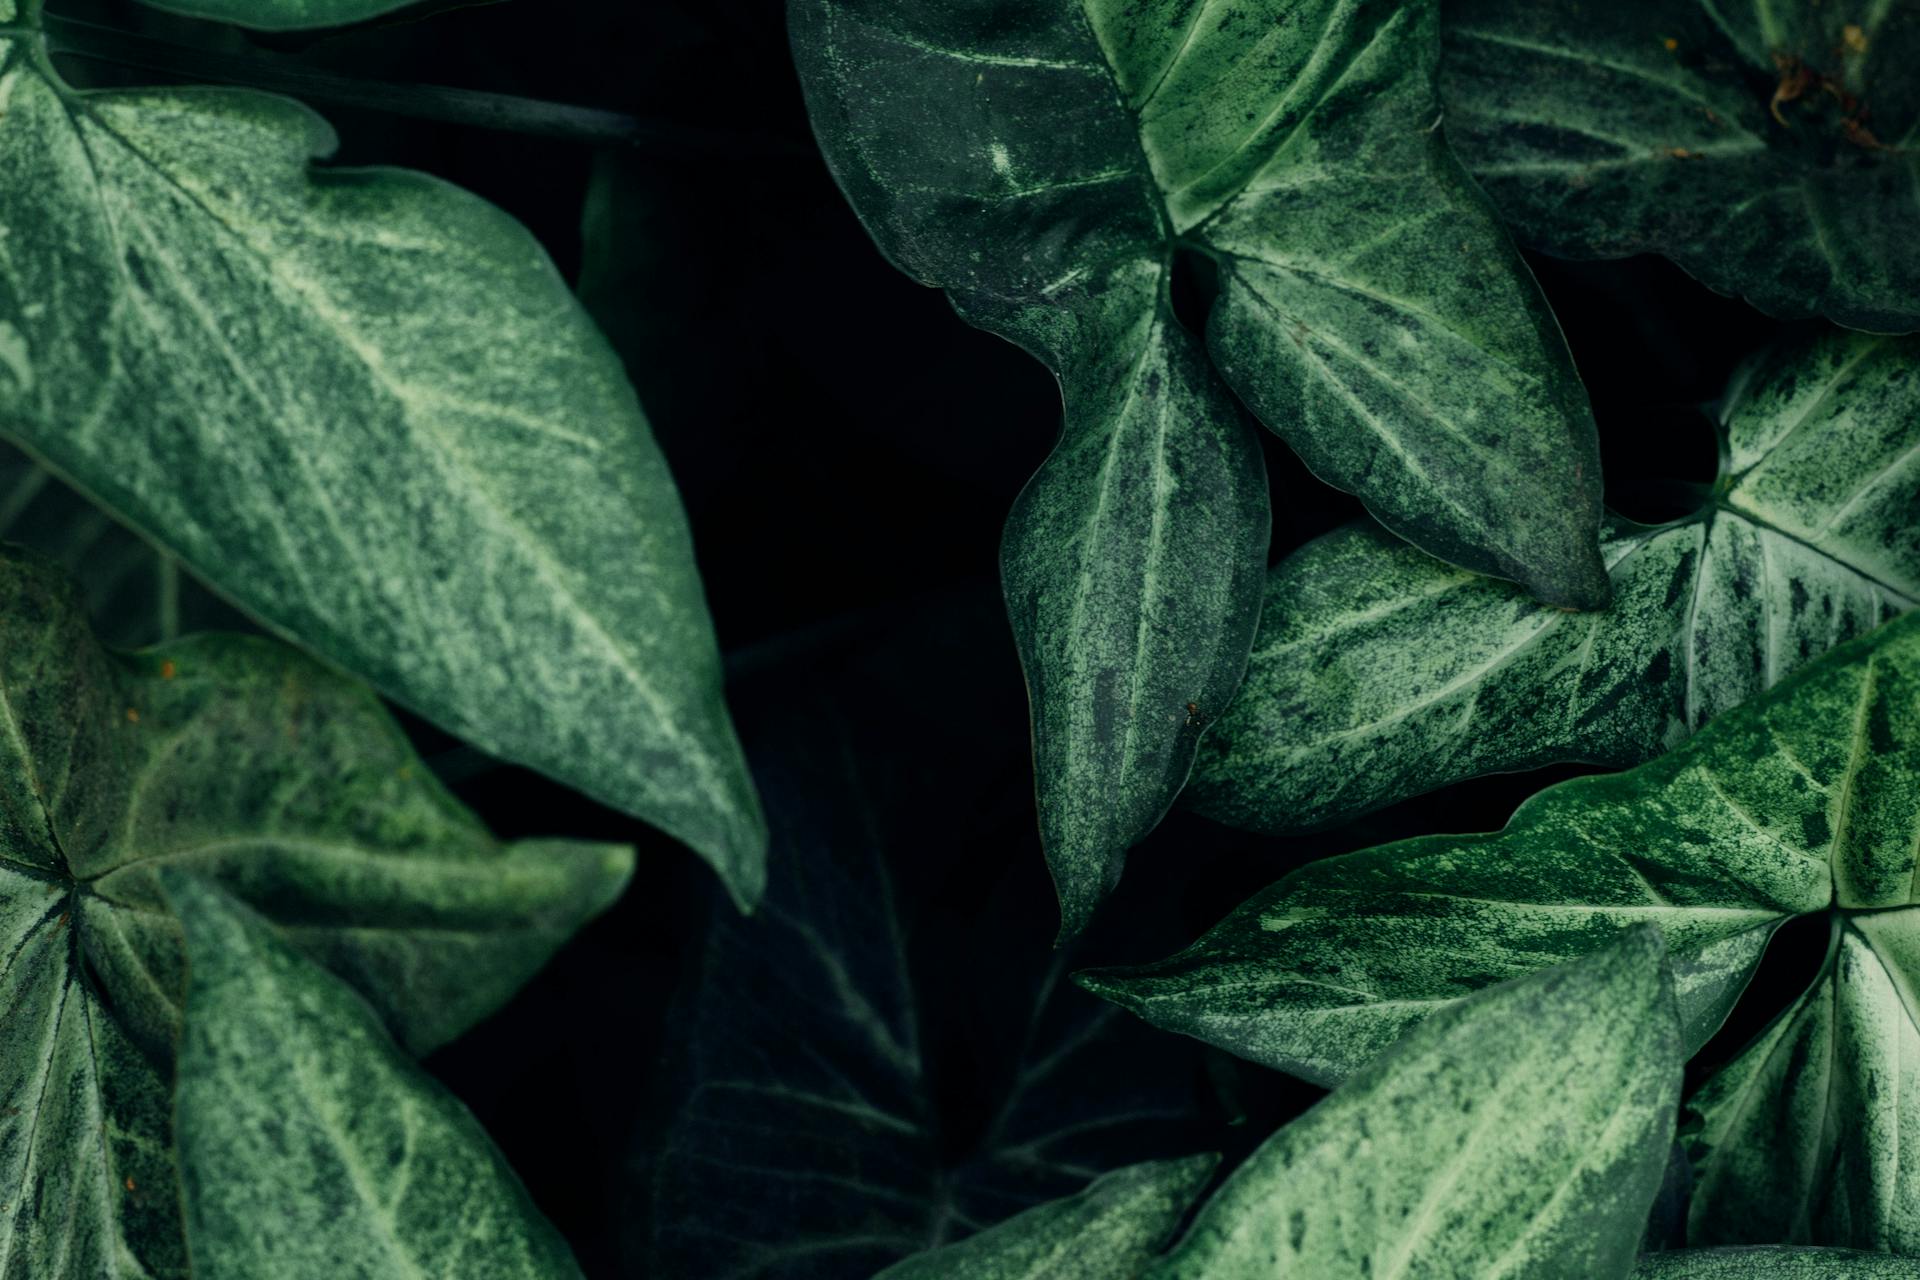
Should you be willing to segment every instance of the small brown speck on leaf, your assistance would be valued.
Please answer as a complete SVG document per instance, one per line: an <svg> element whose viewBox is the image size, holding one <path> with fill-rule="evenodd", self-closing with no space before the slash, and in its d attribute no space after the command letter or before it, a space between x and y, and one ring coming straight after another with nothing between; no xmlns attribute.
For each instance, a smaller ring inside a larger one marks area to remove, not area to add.
<svg viewBox="0 0 1920 1280"><path fill-rule="evenodd" d="M1868 41L1862 27L1856 24L1846 24L1842 30L1842 42L1846 52L1854 54L1864 54L1868 48Z"/></svg>
<svg viewBox="0 0 1920 1280"><path fill-rule="evenodd" d="M1669 37L1663 39L1662 43L1664 48L1670 52L1677 51L1678 45L1677 39Z"/></svg>
<svg viewBox="0 0 1920 1280"><path fill-rule="evenodd" d="M177 667L172 659L163 660L160 669L160 675L163 680L171 680L177 676Z"/></svg>
<svg viewBox="0 0 1920 1280"><path fill-rule="evenodd" d="M140 715L136 707L128 707L125 712L125 716L128 723L133 724L139 723L140 719Z"/></svg>
<svg viewBox="0 0 1920 1280"><path fill-rule="evenodd" d="M136 1184L134 1179L130 1175L124 1179L124 1186L127 1191L131 1192L136 1189Z"/></svg>

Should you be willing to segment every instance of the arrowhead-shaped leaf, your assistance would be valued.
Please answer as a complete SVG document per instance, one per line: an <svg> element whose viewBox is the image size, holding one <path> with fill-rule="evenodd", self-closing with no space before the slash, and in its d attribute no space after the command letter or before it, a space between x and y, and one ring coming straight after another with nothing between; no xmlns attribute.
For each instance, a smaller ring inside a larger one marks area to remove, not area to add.
<svg viewBox="0 0 1920 1280"><path fill-rule="evenodd" d="M1639 764L1831 647L1920 601L1920 341L1832 335L1787 343L1737 373L1719 412L1727 446L1722 476L1708 504L1690 518L1653 528L1615 518L1602 547L1614 581L1614 603L1606 612L1574 615L1532 604L1516 589L1460 572L1362 526L1339 530L1303 547L1271 572L1260 632L1242 691L1203 743L1187 795L1198 810L1232 824L1276 833L1314 828L1470 777L1577 760L1623 767Z"/></svg>
<svg viewBox="0 0 1920 1280"><path fill-rule="evenodd" d="M1310 864L1250 899L1184 953L1156 965L1085 975L1086 984L1163 1027L1193 1034L1253 1059L1326 1082L1346 1076L1415 1021L1476 988L1592 949L1634 923L1656 922L1673 950L1685 1036L1694 1049L1712 1034L1748 980L1773 929L1788 917L1829 907L1880 908L1915 903L1920 851L1913 834L1920 809L1920 614L1910 614L1848 644L1715 721L1678 749L1627 773L1564 782L1527 800L1503 831L1489 835L1423 837Z"/></svg>
<svg viewBox="0 0 1920 1280"><path fill-rule="evenodd" d="M541 769L686 841L713 862L743 905L755 899L764 875L764 827L721 699L719 661L677 495L622 370L534 239L495 207L416 172L311 168L334 144L326 124L289 100L226 90L71 91L51 70L37 32L0 29L0 429L256 617L491 754Z"/></svg>
<svg viewBox="0 0 1920 1280"><path fill-rule="evenodd" d="M1422 1275L1547 1280L1610 1280L1627 1276L1672 1143L1683 1057L1672 982L1657 931L1642 926L1577 963L1481 992L1434 1017L1259 1149L1200 1210L1188 1235L1150 1276L1155 1280L1264 1280L1276 1276L1386 1280Z"/></svg>
<svg viewBox="0 0 1920 1280"><path fill-rule="evenodd" d="M1449 136L1467 166L1524 240L1552 253L1584 259L1661 252L1711 287L1786 319L1819 314L1850 327L1898 334L1920 324L1920 87L1920 27L1907 6L1862 0L1832 0L1819 4L1718 4L1703 0L1623 0L1579 5L1510 0L1449 0L1446 8L1444 93Z"/></svg>
<svg viewBox="0 0 1920 1280"><path fill-rule="evenodd" d="M874 1280L1134 1280L1167 1244L1218 1162L1212 1155L1129 1166L1103 1175L1077 1195L1034 1207L958 1243L916 1255L886 1269Z"/></svg>
<svg viewBox="0 0 1920 1280"><path fill-rule="evenodd" d="M396 1047L367 1001L287 945L269 923L195 876L172 869L164 874L167 897L184 931L190 979L177 1066L176 1124L186 1235L195 1280L331 1280L341 1276L455 1277L465 1280L578 1280L581 1274L565 1242L538 1212L471 1112Z"/></svg>
<svg viewBox="0 0 1920 1280"><path fill-rule="evenodd" d="M1042 824L1069 931L1077 926L1182 785L1199 732L1240 678L1267 520L1264 477L1230 391L1291 443L1322 478L1357 493L1389 527L1453 562L1520 581L1543 600L1586 608L1605 602L1608 584L1595 548L1600 473L1589 411L1552 319L1484 201L1451 159L1437 131L1435 5L1345 0L1225 7L1197 0L1146 10L1114 0L1032 0L980 9L875 0L791 0L793 41L816 130L836 177L884 252L914 279L947 289L964 317L1031 350L1057 373L1066 407L1062 441L1015 508L1002 553L1006 593L1031 691ZM1190 266L1217 279L1203 344L1174 312L1175 274Z"/></svg>
<svg viewBox="0 0 1920 1280"><path fill-rule="evenodd" d="M1707 1245L1774 1242L1831 1244L1909 1254L1920 1246L1920 1125L1912 1125L1920 1099L1920 909L1835 917L1833 947L1814 986L1737 1058L1709 1079L1688 1105L1699 1118L1690 1144L1698 1169L1690 1210L1689 1241Z"/></svg>
<svg viewBox="0 0 1920 1280"><path fill-rule="evenodd" d="M45 564L7 549L0 560L0 856L0 943L11 960L0 980L0 1205L0 1276L174 1273L182 1266L164 1081L185 980L180 934L157 879L165 869L188 869L252 903L279 924L289 941L360 989L407 1046L421 1053L452 1038L505 1001L580 924L614 900L632 870L630 849L549 841L501 845L435 783L373 694L266 638L203 636L129 655L110 654L88 635L76 594Z"/></svg>

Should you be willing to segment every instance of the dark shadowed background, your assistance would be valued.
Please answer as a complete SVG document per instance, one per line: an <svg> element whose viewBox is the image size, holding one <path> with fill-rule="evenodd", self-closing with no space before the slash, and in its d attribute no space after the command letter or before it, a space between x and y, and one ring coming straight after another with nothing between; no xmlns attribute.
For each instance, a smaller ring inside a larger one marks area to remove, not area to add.
<svg viewBox="0 0 1920 1280"><path fill-rule="evenodd" d="M498 1016L428 1063L477 1112L593 1276L864 1276L902 1250L928 1206L947 1234L1074 1185L1075 1170L1198 1148L1240 1154L1319 1095L1311 1086L1133 1026L1057 977L1066 966L1149 961L1184 943L1253 891L1304 861L1414 833L1496 829L1528 793L1577 769L1485 779L1308 838L1255 838L1178 811L1132 857L1122 887L1077 955L1053 957L1054 904L1035 836L1024 690L996 590L1000 521L1055 437L1060 403L1050 375L1008 344L964 325L939 294L898 275L872 248L813 149L777 0L524 0L457 6L322 37L250 37L116 3L49 0L53 12L237 58L264 51L279 69L483 90L619 112L645 123L641 142L619 148L317 103L342 135L338 163L420 167L493 199L533 228L621 348L686 498L740 724L775 819L774 911L827 911L861 956L847 980L873 997L874 1028L915 1028L906 1088L908 1154L861 1155L857 1118L795 1138L688 1095L703 1074L761 1071L743 1091L763 1099L786 1061L839 1053L840 1026L808 1030L813 990L780 986L789 946L819 919L709 922L726 909L705 867L673 843L528 772L494 765L411 719L421 751L500 834L630 839L642 853L633 888ZM1655 259L1581 264L1532 259L1594 400L1612 506L1644 521L1684 514L1717 462L1713 432L1700 407L1776 326ZM1266 438L1276 514L1273 558L1362 513ZM1030 1161L1007 1136L1008 1115L1060 1114L1144 1082L1177 1104L1122 1102L1073 1161ZM1805 981L1824 942L1787 928L1731 1025L1692 1068L1721 1062ZM80 84L172 80L166 73L66 60ZM831 1232L872 1245L784 1253L755 1244ZM825 887L793 869L803 857L839 859ZM1063 1053L1037 1048L1064 1025Z"/></svg>

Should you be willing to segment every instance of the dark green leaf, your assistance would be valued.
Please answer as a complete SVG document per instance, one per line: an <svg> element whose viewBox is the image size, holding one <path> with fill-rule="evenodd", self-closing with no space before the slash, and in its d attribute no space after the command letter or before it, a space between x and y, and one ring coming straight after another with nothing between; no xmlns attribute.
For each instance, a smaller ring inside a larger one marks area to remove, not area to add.
<svg viewBox="0 0 1920 1280"><path fill-rule="evenodd" d="M665 1135L642 1143L652 1235L632 1262L635 1273L671 1280L840 1280L955 1241L1025 1209L1077 1191L1106 1169L1193 1151L1219 1132L1201 1125L1205 1086L1198 1046L1160 1035L1065 981L1071 957L999 912L984 912L972 928L999 939L979 965L955 974L946 950L914 946L940 917L970 913L946 891L959 876L951 864L927 865L941 847L925 823L942 796L979 794L981 780L962 771L922 777L918 754L900 763L891 726L877 756L823 695L743 722L776 839L767 899L751 919L717 906L684 1027L671 1035L687 1055ZM914 873L932 874L934 887L914 889ZM1009 824L1030 823L1023 806ZM976 854L963 839L953 853Z"/></svg>
<svg viewBox="0 0 1920 1280"><path fill-rule="evenodd" d="M252 28L271 30L291 30L345 25L370 19L418 2L414 0L141 0L151 7L192 17L221 21Z"/></svg>
<svg viewBox="0 0 1920 1280"><path fill-rule="evenodd" d="M1920 323L1920 94L1920 19L1910 5L1873 0L1829 0L1823 4L1718 3L1707 0L1615 0L1544 4L1521 0L1447 0L1444 87L1449 135L1470 170L1524 239L1551 253L1584 258L1661 252L1716 290L1740 296L1782 319L1820 314L1847 326L1881 332L1908 332Z"/></svg>
<svg viewBox="0 0 1920 1280"><path fill-rule="evenodd" d="M1061 443L1016 507L1003 548L1003 577L1032 697L1042 826L1071 931L1184 782L1195 739L1240 678L1267 524L1265 481L1229 387L1328 481L1359 494L1389 527L1456 563L1520 581L1543 600L1589 608L1608 596L1595 544L1600 476L1589 411L1552 319L1484 201L1453 163L1436 129L1437 13L1429 1L1319 0L1308 6L1029 1L982 10L864 0L792 0L793 41L816 130L836 177L885 253L918 281L947 289L963 316L1038 355L1060 379L1066 415ZM1200 341L1173 312L1173 274L1201 262L1219 285Z"/></svg>
<svg viewBox="0 0 1920 1280"><path fill-rule="evenodd" d="M1699 1168L1690 1213L1689 1240L1703 1245L1777 1242L1826 1244L1907 1253L1920 1249L1920 1129L1909 1125L1920 1105L1920 1011L1915 1004L1915 979L1920 976L1920 911L1904 910L1836 918L1834 945L1815 985L1736 1059L1709 1079L1689 1104L1699 1121L1690 1146Z"/></svg>
<svg viewBox="0 0 1920 1280"><path fill-rule="evenodd" d="M1768 1247L1677 1250L1644 1255L1632 1273L1632 1280L1920 1280L1920 1260L1856 1250L1772 1246Z"/></svg>
<svg viewBox="0 0 1920 1280"><path fill-rule="evenodd" d="M1262 625L1242 691L1203 744L1188 793L1201 812L1236 825L1277 833L1317 827L1470 777L1574 760L1625 767L1652 757L1827 649L1920 601L1920 341L1829 335L1773 349L1737 373L1720 410L1728 447L1722 476L1708 505L1688 520L1655 528L1615 519L1602 546L1614 581L1614 604L1604 613L1574 615L1532 604L1518 590L1465 574L1362 526L1336 531L1297 551L1270 574Z"/></svg>
<svg viewBox="0 0 1920 1280"><path fill-rule="evenodd" d="M875 1280L1134 1280L1168 1242L1217 1163L1215 1156L1198 1156L1131 1166L1105 1174L1075 1196L1037 1206L951 1246L918 1254L888 1268Z"/></svg>
<svg viewBox="0 0 1920 1280"><path fill-rule="evenodd" d="M335 141L325 123L289 101L244 92L186 89L76 93L54 77L36 34L0 34L0 427L38 459L150 537L255 616L493 755L540 768L683 839L712 861L743 905L755 899L764 875L764 829L722 701L718 657L677 495L619 365L532 237L497 209L424 175L396 170L313 169Z"/></svg>
<svg viewBox="0 0 1920 1280"><path fill-rule="evenodd" d="M1086 984L1163 1027L1193 1034L1252 1059L1321 1080L1340 1080L1420 1018L1474 989L1591 950L1635 922L1656 922L1673 951L1686 1040L1695 1049L1713 1033L1750 976L1771 931L1789 916L1827 907L1876 908L1913 903L1920 856L1913 825L1920 808L1920 614L1910 614L1836 650L1762 696L1724 714L1676 750L1628 773L1572 780L1535 795L1494 835L1422 837L1308 865L1245 903L1186 952L1152 966L1087 974Z"/></svg>
<svg viewBox="0 0 1920 1280"><path fill-rule="evenodd" d="M448 1041L504 1002L579 925L617 897L632 869L630 849L552 841L499 844L434 782L373 694L268 639L208 635L128 655L110 654L88 635L77 595L49 566L10 548L0 556L0 824L0 944L11 959L0 987L9 1030L0 1052L0 1277L111 1274L116 1267L177 1275L181 1268L164 1083L184 982L179 929L159 889L160 871L186 868L248 901L279 924L290 941L361 990L407 1046L421 1052Z"/></svg>
<svg viewBox="0 0 1920 1280"><path fill-rule="evenodd" d="M268 922L193 875L169 869L164 889L184 932L190 980L177 1067L176 1124L187 1243L195 1280L333 1280L345 1276L459 1277L463 1280L545 1280L581 1276L564 1241L535 1209L516 1177L468 1110L397 1048L366 1001L286 944Z"/></svg>
<svg viewBox="0 0 1920 1280"><path fill-rule="evenodd" d="M1682 1052L1673 985L1657 930L1641 926L1579 962L1486 990L1436 1015L1256 1152L1201 1209L1190 1232L1162 1265L1147 1273L1155 1280L1265 1280L1282 1275L1328 1280L1417 1276L1594 1280L1626 1277L1667 1159L1681 1079Z"/></svg>
<svg viewBox="0 0 1920 1280"><path fill-rule="evenodd" d="M99 510L20 451L0 442L0 537L50 555L76 578L86 598L96 634L113 647L137 648L206 629L244 630L247 621L185 572L178 562Z"/></svg>

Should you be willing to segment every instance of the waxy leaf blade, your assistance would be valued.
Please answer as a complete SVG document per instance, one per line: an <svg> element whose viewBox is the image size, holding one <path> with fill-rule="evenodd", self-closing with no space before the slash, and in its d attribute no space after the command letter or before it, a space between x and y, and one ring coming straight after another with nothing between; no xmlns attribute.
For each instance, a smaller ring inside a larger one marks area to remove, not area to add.
<svg viewBox="0 0 1920 1280"><path fill-rule="evenodd" d="M684 840L714 864L744 906L756 898L764 873L764 828L722 701L718 656L677 494L621 369L535 241L507 215L456 188L405 170L312 169L334 144L325 123L289 101L240 91L181 89L75 93L52 76L36 38L0 37L0 225L9 229L0 286L0 431L167 550L251 614L491 754L541 769Z"/></svg>
<svg viewBox="0 0 1920 1280"><path fill-rule="evenodd" d="M167 896L185 931L190 977L176 1085L177 1138L188 1244L195 1277L207 1280L331 1280L342 1275L429 1275L492 1280L543 1280L581 1275L563 1239L542 1216L471 1113L390 1041L373 1010L359 996L286 945L267 922L192 875L174 871L165 876Z"/></svg>
<svg viewBox="0 0 1920 1280"><path fill-rule="evenodd" d="M1213 1155L1130 1166L1104 1174L1077 1195L1034 1207L955 1244L910 1257L886 1269L874 1280L1134 1280L1168 1242L1218 1162Z"/></svg>
<svg viewBox="0 0 1920 1280"><path fill-rule="evenodd" d="M1780 319L1820 315L1854 328L1895 334L1920 328L1920 183L1920 92L1910 71L1920 53L1920 23L1908 6L1845 0L1817 5L1723 5L1701 0L1537 4L1522 0L1450 0L1446 7L1444 92L1449 137L1468 167L1524 241L1552 253L1583 259L1660 252L1717 291L1739 296Z"/></svg>
<svg viewBox="0 0 1920 1280"><path fill-rule="evenodd" d="M1262 624L1242 691L1202 744L1188 795L1196 808L1225 822L1273 833L1311 829L1470 777L1574 760L1623 767L1649 760L1719 713L1760 692L1820 653L1920 601L1920 341L1833 334L1787 342L1739 371L1720 410L1729 456L1716 495L1696 517L1657 528L1612 520L1602 546L1614 583L1614 604L1605 612L1576 616L1535 605L1509 586L1472 577L1360 526L1333 532L1297 551L1269 575Z"/></svg>
<svg viewBox="0 0 1920 1280"><path fill-rule="evenodd" d="M1688 1142L1698 1168L1689 1216L1689 1239L1704 1245L1763 1243L1823 1244L1906 1253L1920 1249L1920 1129L1910 1122L1920 1104L1920 1009L1914 996L1920 971L1920 910L1902 910L1836 918L1834 947L1815 985L1735 1059L1707 1081L1688 1105L1699 1121Z"/></svg>
<svg viewBox="0 0 1920 1280"><path fill-rule="evenodd" d="M1294 1274L1328 1280L1434 1275L1581 1280L1626 1276L1668 1159L1683 1060L1673 986L1657 931L1642 926L1579 962L1483 991L1436 1016L1255 1152L1200 1210L1192 1228L1167 1259L1147 1274L1155 1280L1244 1280Z"/></svg>
<svg viewBox="0 0 1920 1280"><path fill-rule="evenodd" d="M372 693L267 638L204 635L130 655L111 654L89 635L77 592L40 558L5 547L0 559L0 797L0 943L14 959L0 985L9 1030L0 1051L0 1275L183 1274L166 1083L186 976L179 926L160 891L158 875L187 869L250 901L275 920L290 942L358 988L397 1036L418 1053L443 1044L504 1003L574 930L617 897L632 870L631 849L553 841L497 842L442 790Z"/></svg>
<svg viewBox="0 0 1920 1280"><path fill-rule="evenodd" d="M1883 907L1913 903L1920 856L1920 614L1910 614L1842 647L1711 724L1674 751L1625 774L1575 779L1536 794L1498 834L1421 837L1310 864L1250 899L1186 951L1159 964L1083 975L1083 982L1161 1026L1195 1035L1260 1062L1324 1081L1341 1079L1420 1017L1478 987L1592 950L1635 922L1657 923L1672 948L1687 1043L1696 1049L1712 1034L1749 978L1772 929L1786 918L1830 906Z"/></svg>
<svg viewBox="0 0 1920 1280"><path fill-rule="evenodd" d="M1015 507L1003 545L1003 582L1031 693L1042 827L1070 935L1119 876L1126 848L1150 831L1185 782L1195 742L1239 682L1269 518L1263 468L1230 387L1332 482L1357 491L1392 528L1474 568L1518 578L1544 599L1585 608L1605 602L1608 584L1594 546L1600 476L1588 408L1555 326L1485 204L1432 136L1437 38L1433 5L1325 3L1285 16L1269 1L1249 13L1198 5L1149 17L1121 4L1037 0L983 11L856 0L792 0L793 43L816 132L835 176L883 252L915 280L948 290L962 316L1037 355L1059 378L1066 412L1062 441ZM1172 310L1172 274L1181 253L1213 257L1223 280L1203 350ZM1445 272L1422 265L1444 247ZM1293 203L1311 188L1310 218Z"/></svg>

